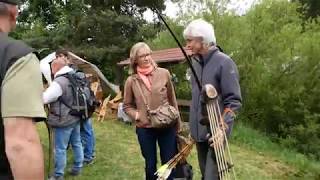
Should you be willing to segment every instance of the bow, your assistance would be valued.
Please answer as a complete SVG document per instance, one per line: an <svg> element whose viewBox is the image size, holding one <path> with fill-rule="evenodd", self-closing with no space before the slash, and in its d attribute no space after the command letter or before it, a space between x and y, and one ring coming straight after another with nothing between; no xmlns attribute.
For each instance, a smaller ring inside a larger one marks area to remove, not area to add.
<svg viewBox="0 0 320 180"><path fill-rule="evenodd" d="M181 50L186 59L188 64L190 68L192 73L193 73L194 77L200 91L201 91L202 87L201 83L200 82L199 77L198 77L192 64L192 60L191 59L187 54L179 41L172 30L171 29L163 17L160 12L157 8L154 8L155 11L159 18L165 25L176 42Z"/></svg>

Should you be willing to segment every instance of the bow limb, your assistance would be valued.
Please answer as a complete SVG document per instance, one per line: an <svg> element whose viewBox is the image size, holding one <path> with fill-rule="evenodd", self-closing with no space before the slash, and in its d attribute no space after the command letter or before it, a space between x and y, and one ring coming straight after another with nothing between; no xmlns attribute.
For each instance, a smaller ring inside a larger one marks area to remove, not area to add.
<svg viewBox="0 0 320 180"><path fill-rule="evenodd" d="M202 87L201 83L200 82L199 78L196 73L194 67L193 67L191 58L188 56L183 47L172 30L171 29L163 17L160 12L157 8L154 8L155 11L159 18L164 23L166 27L169 31L172 36L178 45L186 59L191 70L194 76L196 82L200 91L201 91Z"/></svg>

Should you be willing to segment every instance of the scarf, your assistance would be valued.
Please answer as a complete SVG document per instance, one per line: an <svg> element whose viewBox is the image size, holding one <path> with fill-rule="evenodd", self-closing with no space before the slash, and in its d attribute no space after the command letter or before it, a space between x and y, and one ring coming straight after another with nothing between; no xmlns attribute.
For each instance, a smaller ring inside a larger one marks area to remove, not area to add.
<svg viewBox="0 0 320 180"><path fill-rule="evenodd" d="M151 91L151 85L150 76L149 76L154 69L154 68L151 64L149 67L145 68L139 68L141 67L137 66L137 73L144 83L149 91Z"/></svg>

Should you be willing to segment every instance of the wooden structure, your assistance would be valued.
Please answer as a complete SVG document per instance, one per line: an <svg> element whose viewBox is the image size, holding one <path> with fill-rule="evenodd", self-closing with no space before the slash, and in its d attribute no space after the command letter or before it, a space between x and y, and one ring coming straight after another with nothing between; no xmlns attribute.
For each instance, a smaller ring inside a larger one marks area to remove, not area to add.
<svg viewBox="0 0 320 180"><path fill-rule="evenodd" d="M182 63L186 61L184 56L180 48L170 48L172 49L167 49L155 51L153 51L151 57L152 55L153 61L154 59L156 63L161 64L165 63L168 64L168 63L173 64ZM121 67L126 66L130 64L130 59L128 58L116 64ZM190 55L192 54L191 50L187 49L185 49L188 55Z"/></svg>
<svg viewBox="0 0 320 180"><path fill-rule="evenodd" d="M98 112L98 118L97 120L98 122L102 122L105 118L107 114L107 103L109 102L111 95L109 95L103 102L100 107L99 111Z"/></svg>
<svg viewBox="0 0 320 180"><path fill-rule="evenodd" d="M103 91L103 92L107 92L111 93L112 92L117 93L120 91L118 86L108 81L106 78L97 66L87 61L71 52L68 52L69 56L69 60L71 64L75 65L75 66L86 74L92 76L92 78L97 80L95 80L91 82L97 81L99 82ZM55 51L44 58L40 61L40 68L42 73L49 84L53 81L52 80L50 64L56 57L55 56Z"/></svg>
<svg viewBox="0 0 320 180"><path fill-rule="evenodd" d="M106 114L107 104L108 104L111 97L108 98L104 100L103 97L105 93L112 94L110 93L121 94L119 86L116 85L108 81L106 78L96 65L93 64L87 61L71 52L68 52L69 57L68 59L70 64L74 65L76 68L84 72L91 83L91 89L93 90L94 94L99 102L100 102L100 107L96 109L96 111L99 117L99 119L104 119L104 118ZM40 67L41 71L45 78L49 85L52 81L52 80L50 64L56 57L54 52L43 58L40 62Z"/></svg>
<svg viewBox="0 0 320 180"><path fill-rule="evenodd" d="M117 112L120 101L121 103L122 98L122 94L120 91L113 99L109 98L111 97L110 95L105 99L104 100L100 107L98 111L98 121L102 122L107 117L111 115L115 115Z"/></svg>
<svg viewBox="0 0 320 180"><path fill-rule="evenodd" d="M81 70L87 74L91 74L92 76L98 80L101 85L103 92L115 93L119 93L120 91L120 90L119 86L112 83L106 79L106 78L97 66L87 61L76 55L71 52L69 52L70 60L72 64L74 64Z"/></svg>

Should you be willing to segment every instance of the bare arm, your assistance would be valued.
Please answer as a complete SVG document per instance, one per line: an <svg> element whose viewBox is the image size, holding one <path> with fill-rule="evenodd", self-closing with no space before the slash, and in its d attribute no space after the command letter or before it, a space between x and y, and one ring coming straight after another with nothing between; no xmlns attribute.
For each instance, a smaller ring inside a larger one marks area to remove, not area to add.
<svg viewBox="0 0 320 180"><path fill-rule="evenodd" d="M18 117L16 118L4 118L5 144L6 142L6 152L10 165L13 175L15 180L23 180L27 179L40 180L44 180L44 164L42 147L40 141L40 139L37 132L35 123L33 122L31 118Z"/></svg>

